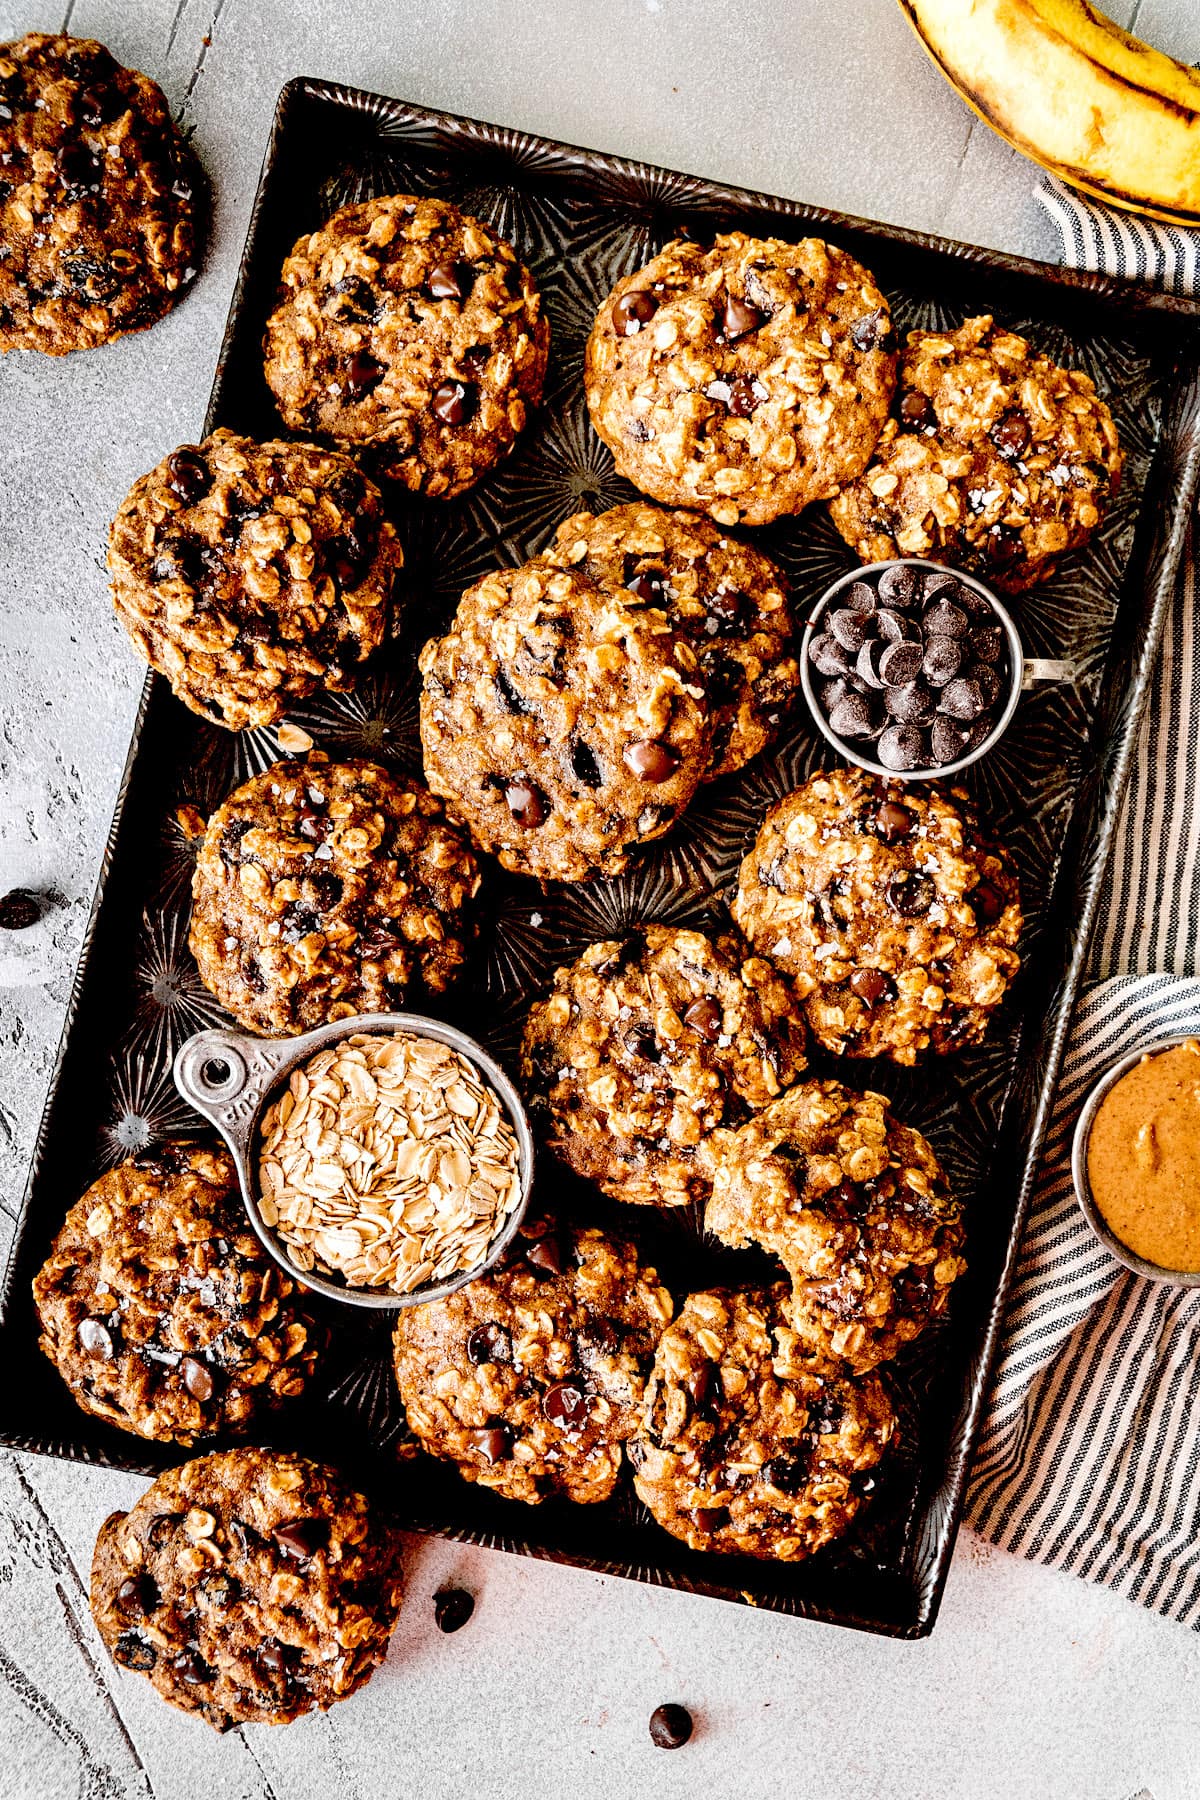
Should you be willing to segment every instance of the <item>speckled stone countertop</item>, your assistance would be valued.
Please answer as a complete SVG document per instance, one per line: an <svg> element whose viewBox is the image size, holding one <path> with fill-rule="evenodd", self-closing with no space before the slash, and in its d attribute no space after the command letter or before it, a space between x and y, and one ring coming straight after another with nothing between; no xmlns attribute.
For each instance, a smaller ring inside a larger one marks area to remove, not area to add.
<svg viewBox="0 0 1200 1800"><path fill-rule="evenodd" d="M376 1796L698 1796L884 1800L1184 1800L1198 1791L1200 1645L1195 1636L1102 1591L1003 1556L964 1533L933 1638L903 1645L441 1541L411 1540L408 1601L385 1668L354 1702L286 1729L251 1728L222 1737L162 1706L146 1683L111 1668L87 1616L85 1585L95 1531L106 1512L135 1498L140 1481L47 1460L0 1455L0 1796L21 1800L218 1797L222 1800L376 1800ZM132 480L174 444L198 434L276 92L292 74L318 74L575 142L887 220L1036 255L1053 255L1053 238L1033 197L1034 174L965 110L924 59L893 0L752 0L736 10L707 0L119 0L71 0L67 7L0 0L0 40L34 28L90 34L159 80L215 181L215 238L199 285L178 312L148 334L75 358L8 357L0 372L0 883L53 891L42 923L0 941L0 1214L12 1214L25 1176L142 679L105 598L106 523ZM1178 55L1200 58L1200 21L1193 0L1110 0L1108 10ZM692 1744L673 1754L651 1748L646 1720L667 1699L686 1703L698 1721ZM450 1638L434 1629L432 1592L450 1577L477 1593L474 1619Z"/></svg>

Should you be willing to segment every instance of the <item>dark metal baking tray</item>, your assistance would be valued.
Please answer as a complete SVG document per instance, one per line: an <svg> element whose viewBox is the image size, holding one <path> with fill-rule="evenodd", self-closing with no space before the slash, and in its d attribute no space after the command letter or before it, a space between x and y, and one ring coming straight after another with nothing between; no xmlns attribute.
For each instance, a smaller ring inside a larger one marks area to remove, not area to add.
<svg viewBox="0 0 1200 1800"><path fill-rule="evenodd" d="M826 235L863 258L889 294L901 329L992 310L1063 360L1086 369L1112 404L1129 457L1122 492L1092 547L1014 607L1031 654L1075 661L1077 683L1028 695L999 751L969 771L968 787L1017 860L1029 915L1023 972L987 1044L915 1072L848 1063L841 1076L892 1093L902 1115L927 1132L968 1205L970 1271L956 1289L950 1320L894 1368L903 1436L872 1503L843 1543L795 1567L694 1553L657 1528L626 1483L604 1507L518 1506L463 1483L447 1465L401 1455L405 1436L390 1377L386 1329L337 1318L319 1387L273 1428L279 1440L336 1460L389 1496L406 1524L538 1556L905 1637L931 1629L950 1559L973 1437L1036 1156L1200 462L1200 308L1148 292L747 192L304 78L280 95L206 421L271 436L280 428L261 374L260 341L282 261L294 240L344 202L384 191L438 192L497 224L516 244L543 286L554 334L547 402L513 459L456 504L394 502L407 550L409 603L405 630L349 697L329 697L294 714L324 749L417 765L414 662L417 645L449 616L462 587L493 563L523 559L571 512L632 497L586 422L580 356L593 310L614 281L682 230L701 236L736 223L760 234ZM199 983L185 946L191 850L174 817L181 802L209 811L235 783L276 755L271 731L233 736L194 717L153 677L143 696L5 1282L0 1337L10 1377L0 1394L0 1441L24 1449L149 1472L179 1459L178 1449L149 1445L85 1416L36 1349L29 1283L66 1209L101 1168L171 1129L195 1127L170 1085L171 1055L184 1035L223 1016ZM548 892L490 868L479 962L444 1012L511 1059L524 1002L579 947L646 918L697 922L717 918L738 863L769 803L829 756L805 716L795 715L778 749L706 793L672 835L643 854L622 878ZM755 1276L760 1265L705 1242L694 1217L652 1216L586 1194L542 1159L543 1196L631 1231L680 1296L700 1284ZM753 534L783 562L804 601L851 561L821 510Z"/></svg>

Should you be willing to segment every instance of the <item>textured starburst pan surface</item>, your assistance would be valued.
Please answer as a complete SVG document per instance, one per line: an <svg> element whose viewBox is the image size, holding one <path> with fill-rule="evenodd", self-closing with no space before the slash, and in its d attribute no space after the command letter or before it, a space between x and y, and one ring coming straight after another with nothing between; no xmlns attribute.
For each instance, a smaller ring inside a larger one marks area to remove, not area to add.
<svg viewBox="0 0 1200 1800"><path fill-rule="evenodd" d="M568 514L633 498L588 424L581 388L582 348L596 305L613 283L683 229L699 237L730 225L785 235L826 234L864 260L890 295L901 330L991 310L1062 361L1088 371L1113 409L1127 454L1125 484L1092 547L1014 607L1030 653L1069 661L1074 682L1027 695L1000 750L970 770L967 786L1016 859L1026 903L1025 970L986 1045L916 1072L856 1066L840 1074L891 1093L903 1117L927 1133L967 1206L970 1266L947 1321L894 1368L901 1441L850 1536L806 1565L786 1566L694 1554L656 1528L626 1482L604 1507L503 1503L411 1450L390 1377L387 1328L332 1316L331 1353L307 1401L275 1426L278 1437L339 1462L386 1493L408 1523L565 1561L909 1636L930 1629L945 1574L990 1341L1134 732L1198 460L1195 310L1120 294L1098 277L1069 281L1004 257L941 244L318 83L293 83L282 99L207 422L266 436L279 432L258 350L280 266L295 237L347 201L396 190L443 194L509 234L545 292L554 336L546 404L513 457L480 487L453 504L392 499L406 551L407 610L402 630L349 694L311 702L291 715L331 755L375 756L403 770L417 769L415 654L479 573L539 549ZM26 1447L148 1470L173 1459L82 1415L36 1353L28 1283L66 1209L99 1170L194 1121L172 1087L171 1058L185 1037L224 1018L199 981L185 944L193 847L175 816L183 804L209 813L235 784L280 754L272 730L233 736L188 714L157 679L148 686L8 1274L2 1334L23 1382L0 1401L0 1439ZM701 925L723 921L735 871L768 806L828 756L806 716L795 714L775 751L703 793L673 833L644 852L619 879L548 891L488 866L476 968L440 1011L487 1042L511 1068L526 1004L583 945L649 919ZM540 1180L547 1202L632 1232L680 1298L694 1286L759 1277L766 1264L706 1242L693 1216L653 1217L600 1200L543 1160ZM756 534L809 601L849 565L846 548L819 510Z"/></svg>

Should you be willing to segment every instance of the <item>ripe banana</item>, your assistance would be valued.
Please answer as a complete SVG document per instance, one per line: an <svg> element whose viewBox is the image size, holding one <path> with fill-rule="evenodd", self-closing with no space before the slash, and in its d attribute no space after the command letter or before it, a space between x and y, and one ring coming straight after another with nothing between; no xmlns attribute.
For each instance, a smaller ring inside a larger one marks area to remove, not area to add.
<svg viewBox="0 0 1200 1800"><path fill-rule="evenodd" d="M1133 38L1083 0L899 0L903 10L931 58L964 99L1009 143L1067 182L1113 204L1176 223L1200 226L1200 73Z"/></svg>

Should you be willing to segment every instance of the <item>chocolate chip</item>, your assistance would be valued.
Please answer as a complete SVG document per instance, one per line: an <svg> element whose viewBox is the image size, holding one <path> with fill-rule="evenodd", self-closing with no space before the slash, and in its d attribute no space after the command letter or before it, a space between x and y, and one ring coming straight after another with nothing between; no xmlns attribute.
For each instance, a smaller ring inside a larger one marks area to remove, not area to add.
<svg viewBox="0 0 1200 1800"><path fill-rule="evenodd" d="M203 1685L213 1681L214 1671L197 1653L185 1649L173 1658L172 1667L179 1679L188 1685Z"/></svg>
<svg viewBox="0 0 1200 1800"><path fill-rule="evenodd" d="M876 715L868 699L861 695L851 692L829 714L829 723L834 732L845 738L861 738L870 735L876 723Z"/></svg>
<svg viewBox="0 0 1200 1800"><path fill-rule="evenodd" d="M626 1034L623 1040L630 1053L639 1058L656 1064L661 1061L661 1052L653 1029L645 1024L632 1027Z"/></svg>
<svg viewBox="0 0 1200 1800"><path fill-rule="evenodd" d="M588 744L577 738L571 746L571 763L572 769L578 780L589 788L594 789L602 786L602 776L596 756Z"/></svg>
<svg viewBox="0 0 1200 1800"><path fill-rule="evenodd" d="M1001 893L989 882L985 880L979 882L966 896L976 915L977 919L988 925L995 923L1004 911L1006 903Z"/></svg>
<svg viewBox="0 0 1200 1800"><path fill-rule="evenodd" d="M269 1639L258 1647L255 1653L255 1661L273 1678L286 1672L288 1664L287 1652L284 1646L274 1639Z"/></svg>
<svg viewBox="0 0 1200 1800"><path fill-rule="evenodd" d="M475 1603L474 1596L462 1588L444 1588L434 1594L434 1612L437 1629L448 1634L457 1631L467 1624L473 1614Z"/></svg>
<svg viewBox="0 0 1200 1800"><path fill-rule="evenodd" d="M14 931L28 929L38 922L42 914L42 903L40 897L32 891L24 889L12 889L0 897L0 929Z"/></svg>
<svg viewBox="0 0 1200 1800"><path fill-rule="evenodd" d="M964 671L964 678L975 682L982 692L985 708L992 709L1001 695L1003 684L1001 678L996 669L987 664L977 663L972 665Z"/></svg>
<svg viewBox="0 0 1200 1800"><path fill-rule="evenodd" d="M862 646L855 660L855 670L859 679L875 689L883 689L886 683L881 670L881 659L890 646L882 639L868 639Z"/></svg>
<svg viewBox="0 0 1200 1800"><path fill-rule="evenodd" d="M116 1606L123 1615L130 1618L143 1617L154 1611L159 1601L159 1591L153 1579L146 1573L130 1576L121 1582L116 1592Z"/></svg>
<svg viewBox="0 0 1200 1800"><path fill-rule="evenodd" d="M877 580L877 592L889 605L902 608L912 604L918 596L920 580L919 572L906 563L898 561L882 571Z"/></svg>
<svg viewBox="0 0 1200 1800"><path fill-rule="evenodd" d="M934 715L934 707L931 693L920 679L905 684L889 687L885 694L885 706L894 718L903 723L921 725L928 724Z"/></svg>
<svg viewBox="0 0 1200 1800"><path fill-rule="evenodd" d="M761 1472L762 1479L781 1493L793 1497L801 1493L807 1481L810 1467L810 1459L807 1454L798 1451L777 1454L764 1465Z"/></svg>
<svg viewBox="0 0 1200 1800"><path fill-rule="evenodd" d="M342 303L332 309L338 318L359 323L375 323L380 316L383 306L382 297L364 280L358 277L346 276L333 283L329 290L330 295Z"/></svg>
<svg viewBox="0 0 1200 1800"><path fill-rule="evenodd" d="M373 356L366 352L358 351L350 359L342 383L343 391L348 399L356 401L366 397L379 385L384 373L383 365Z"/></svg>
<svg viewBox="0 0 1200 1800"><path fill-rule="evenodd" d="M897 643L914 640L916 633L913 623L901 613L893 608L884 607L877 610L875 614L875 627L879 635L886 643Z"/></svg>
<svg viewBox="0 0 1200 1800"><path fill-rule="evenodd" d="M512 1360L512 1347L510 1335L504 1327L494 1321L475 1326L468 1335L465 1346L468 1359L475 1367L489 1363L510 1364Z"/></svg>
<svg viewBox="0 0 1200 1800"><path fill-rule="evenodd" d="M469 1435L472 1443L486 1462L493 1464L510 1456L513 1442L512 1430L505 1422L498 1421L488 1426L471 1431Z"/></svg>
<svg viewBox="0 0 1200 1800"><path fill-rule="evenodd" d="M939 716L934 720L930 729L929 746L930 759L933 764L940 766L957 760L964 750L965 735L960 727L945 717Z"/></svg>
<svg viewBox="0 0 1200 1800"><path fill-rule="evenodd" d="M1014 411L1004 415L992 429L991 436L1002 457L1012 461L1020 458L1029 447L1030 439L1029 422L1024 414Z"/></svg>
<svg viewBox="0 0 1200 1800"><path fill-rule="evenodd" d="M691 1517L697 1530L704 1534L713 1534L729 1523L730 1516L727 1507L701 1507L692 1510Z"/></svg>
<svg viewBox="0 0 1200 1800"><path fill-rule="evenodd" d="M212 473L199 447L185 445L176 449L166 459L168 487L187 507L194 504L208 492L212 482Z"/></svg>
<svg viewBox="0 0 1200 1800"><path fill-rule="evenodd" d="M907 642L895 642L887 646L879 659L879 672L887 686L903 685L915 680L921 670L923 659L923 649L919 643Z"/></svg>
<svg viewBox="0 0 1200 1800"><path fill-rule="evenodd" d="M759 329L767 320L768 315L735 295L727 294L722 321L722 334L727 341L734 341Z"/></svg>
<svg viewBox="0 0 1200 1800"><path fill-rule="evenodd" d="M926 646L922 663L922 673L926 681L933 687L942 687L959 672L963 661L963 650L961 641L950 637L934 637Z"/></svg>
<svg viewBox="0 0 1200 1800"><path fill-rule="evenodd" d="M705 1360L687 1380L687 1388L696 1412L702 1417L711 1418L715 1412L713 1403L724 1393L719 1366L714 1362Z"/></svg>
<svg viewBox="0 0 1200 1800"><path fill-rule="evenodd" d="M473 384L450 380L440 385L433 395L432 408L436 416L445 424L456 427L466 423L475 413L477 402L477 390Z"/></svg>
<svg viewBox="0 0 1200 1800"><path fill-rule="evenodd" d="M996 625L980 626L971 631L969 640L971 652L976 661L990 665L998 662L1002 655L1005 643L1005 634L1002 626Z"/></svg>
<svg viewBox="0 0 1200 1800"><path fill-rule="evenodd" d="M552 1231L538 1238L525 1251L525 1259L530 1266L540 1273L555 1276L562 1274L565 1266L565 1259L562 1245L558 1237Z"/></svg>
<svg viewBox="0 0 1200 1800"><path fill-rule="evenodd" d="M744 629L752 606L746 595L737 589L721 588L704 600L706 634L713 636L734 636Z"/></svg>
<svg viewBox="0 0 1200 1800"><path fill-rule="evenodd" d="M949 596L972 619L994 619L994 611L991 601L983 594L961 583L954 583L954 589Z"/></svg>
<svg viewBox="0 0 1200 1800"><path fill-rule="evenodd" d="M899 409L899 416L903 424L919 429L935 423L935 416L933 406L928 396L917 390L911 390L903 395Z"/></svg>
<svg viewBox="0 0 1200 1800"><path fill-rule="evenodd" d="M544 795L536 785L524 778L518 778L509 783L504 790L506 802L513 818L518 824L531 829L542 825L548 815L548 806Z"/></svg>
<svg viewBox="0 0 1200 1800"><path fill-rule="evenodd" d="M891 847L904 841L911 835L916 823L916 815L907 807L897 801L885 800L876 810L872 823L875 835Z"/></svg>
<svg viewBox="0 0 1200 1800"><path fill-rule="evenodd" d="M471 264L461 261L449 261L435 266L428 277L427 286L431 297L436 300L452 299L463 300L468 296L473 285L475 272Z"/></svg>
<svg viewBox="0 0 1200 1800"><path fill-rule="evenodd" d="M721 1033L723 1020L722 1009L716 1001L710 998L700 998L690 1004L685 1011L683 1018L684 1024L708 1042L715 1042Z"/></svg>
<svg viewBox="0 0 1200 1800"><path fill-rule="evenodd" d="M876 310L857 319L850 325L850 334L855 347L864 353L876 348L882 336L886 334L886 324L880 311Z"/></svg>
<svg viewBox="0 0 1200 1800"><path fill-rule="evenodd" d="M203 1362L191 1357L185 1357L180 1366L185 1386L194 1399L202 1403L208 1401L214 1393L214 1382L212 1372Z"/></svg>
<svg viewBox="0 0 1200 1800"><path fill-rule="evenodd" d="M651 320L659 308L659 301L651 292L644 290L631 290L617 300L611 310L612 324L618 336L633 336Z"/></svg>
<svg viewBox="0 0 1200 1800"><path fill-rule="evenodd" d="M626 747L623 753L623 762L639 780L653 784L657 784L668 780L679 766L680 756L668 747L654 741L638 741Z"/></svg>
<svg viewBox="0 0 1200 1800"><path fill-rule="evenodd" d="M936 896L936 887L930 876L920 871L893 874L888 883L886 891L887 902L901 917L913 918L922 916L928 911Z"/></svg>
<svg viewBox="0 0 1200 1800"><path fill-rule="evenodd" d="M109 1329L103 1322L92 1318L84 1318L79 1325L77 1334L80 1346L87 1353L105 1360L110 1360L114 1353L113 1339Z"/></svg>
<svg viewBox="0 0 1200 1800"><path fill-rule="evenodd" d="M876 594L866 581L856 581L840 594L839 598L841 606L856 612L870 613L876 610Z"/></svg>
<svg viewBox="0 0 1200 1800"><path fill-rule="evenodd" d="M830 633L819 633L810 641L809 652L810 660L819 673L829 676L844 675L851 666L846 651Z"/></svg>
<svg viewBox="0 0 1200 1800"><path fill-rule="evenodd" d="M889 975L879 970L871 968L857 969L851 976L849 984L853 992L870 1009L882 1002L894 999L896 990L894 983Z"/></svg>
<svg viewBox="0 0 1200 1800"><path fill-rule="evenodd" d="M769 397L769 390L759 378L742 376L731 382L721 379L710 382L704 390L706 397L725 405L729 413L736 417L749 417L759 405Z"/></svg>
<svg viewBox="0 0 1200 1800"><path fill-rule="evenodd" d="M671 1703L658 1706L650 1715L649 1730L652 1743L658 1748L673 1749L681 1747L689 1741L693 1731L693 1721L689 1712L680 1705Z"/></svg>
<svg viewBox="0 0 1200 1800"><path fill-rule="evenodd" d="M924 765L924 738L921 729L912 724L892 724L885 728L880 735L876 749L878 760L886 768L899 771L917 769Z"/></svg>
<svg viewBox="0 0 1200 1800"><path fill-rule="evenodd" d="M100 190L103 178L102 164L96 156L82 144L74 143L66 146L58 155L58 171L59 179L69 199L75 199Z"/></svg>
<svg viewBox="0 0 1200 1800"><path fill-rule="evenodd" d="M839 676L821 684L818 691L822 706L827 716L848 694L860 691L846 677Z"/></svg>
<svg viewBox="0 0 1200 1800"><path fill-rule="evenodd" d="M958 607L943 597L926 609L922 618L922 627L927 637L939 637L962 638L967 633L969 624L966 614Z"/></svg>
<svg viewBox="0 0 1200 1800"><path fill-rule="evenodd" d="M985 706L984 694L978 681L957 676L942 688L938 709L952 718L968 722L978 719Z"/></svg>
<svg viewBox="0 0 1200 1800"><path fill-rule="evenodd" d="M585 1423L590 1409L587 1395L580 1381L567 1378L552 1385L545 1392L542 1402L543 1413L550 1422L567 1431L575 1431Z"/></svg>
<svg viewBox="0 0 1200 1800"><path fill-rule="evenodd" d="M328 1545L330 1528L327 1520L319 1518L307 1518L288 1522L275 1528L273 1534L275 1544L286 1559L307 1562L320 1550Z"/></svg>
<svg viewBox="0 0 1200 1800"><path fill-rule="evenodd" d="M644 570L637 574L625 584L627 591L633 594L642 603L659 606L663 605L669 597L667 590L668 584L665 572L653 570Z"/></svg>
<svg viewBox="0 0 1200 1800"><path fill-rule="evenodd" d="M155 1667L157 1657L155 1649L139 1632L131 1630L120 1633L113 1650L114 1659L123 1667L140 1672L147 1672Z"/></svg>
<svg viewBox="0 0 1200 1800"><path fill-rule="evenodd" d="M856 655L873 630L871 617L861 611L840 607L829 616L829 629L837 643L852 655Z"/></svg>

